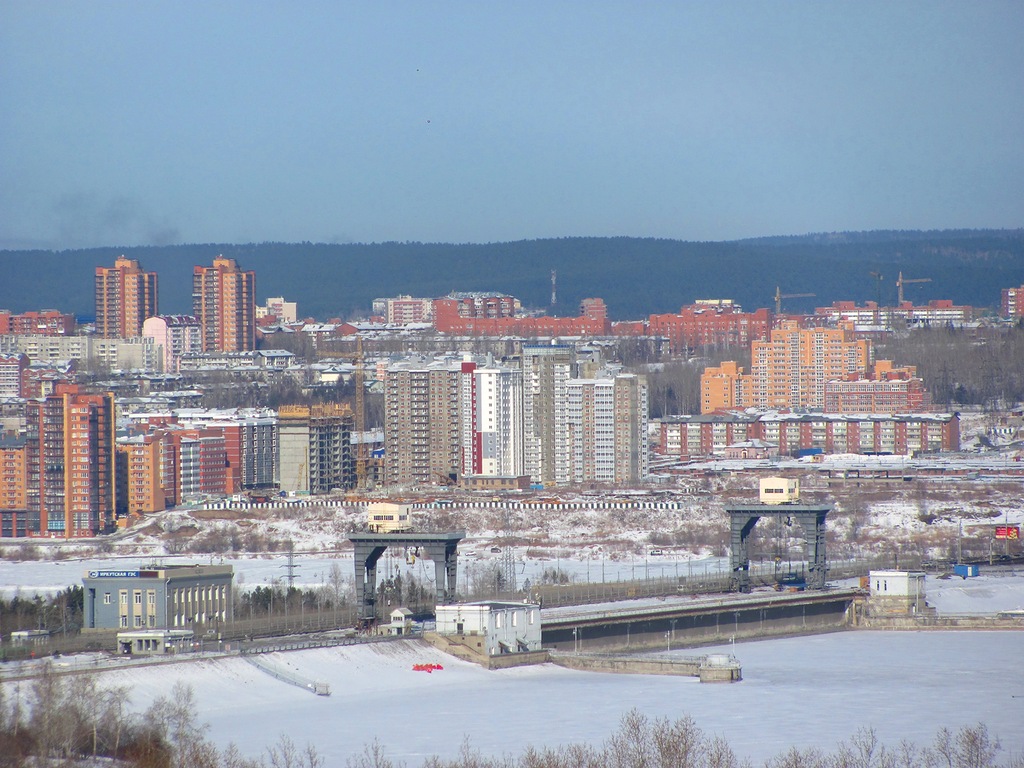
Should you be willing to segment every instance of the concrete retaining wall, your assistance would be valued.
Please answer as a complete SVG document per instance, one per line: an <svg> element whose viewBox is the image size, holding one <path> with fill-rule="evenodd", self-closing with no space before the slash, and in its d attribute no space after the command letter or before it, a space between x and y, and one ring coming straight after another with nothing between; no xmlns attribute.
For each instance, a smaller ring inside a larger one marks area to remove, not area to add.
<svg viewBox="0 0 1024 768"><path fill-rule="evenodd" d="M597 654L553 654L550 659L554 664L575 670L608 673L666 675L675 675L697 677L703 657L690 657L680 660Z"/></svg>
<svg viewBox="0 0 1024 768"><path fill-rule="evenodd" d="M912 631L921 630L1014 630L1019 631L1024 630L1024 618L1003 618L980 616L948 616L906 617L871 616L860 617L856 628L875 630L879 629Z"/></svg>
<svg viewBox="0 0 1024 768"><path fill-rule="evenodd" d="M552 655L551 661L563 667L584 671L607 673L667 675L698 677L701 682L737 682L742 679L741 666L734 657L708 656L689 657L672 659L627 655L595 654L565 654Z"/></svg>

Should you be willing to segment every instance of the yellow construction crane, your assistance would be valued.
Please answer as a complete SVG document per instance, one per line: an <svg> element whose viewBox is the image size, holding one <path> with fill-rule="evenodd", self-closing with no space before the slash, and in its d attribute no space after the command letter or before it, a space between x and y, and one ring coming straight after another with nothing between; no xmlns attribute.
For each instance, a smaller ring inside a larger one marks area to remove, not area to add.
<svg viewBox="0 0 1024 768"><path fill-rule="evenodd" d="M793 298L813 297L817 294L811 293L782 294L779 286L777 286L774 298L775 302L775 314L777 315L781 314L781 303L782 299Z"/></svg>
<svg viewBox="0 0 1024 768"><path fill-rule="evenodd" d="M896 282L898 293L898 305L902 305L904 302L904 292L903 287L905 284L930 282L931 278L904 279L901 271Z"/></svg>

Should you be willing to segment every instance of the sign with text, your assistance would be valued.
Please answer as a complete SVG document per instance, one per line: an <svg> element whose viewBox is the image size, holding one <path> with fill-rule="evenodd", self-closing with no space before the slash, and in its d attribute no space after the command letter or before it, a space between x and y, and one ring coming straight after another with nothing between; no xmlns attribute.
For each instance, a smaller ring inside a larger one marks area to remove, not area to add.
<svg viewBox="0 0 1024 768"><path fill-rule="evenodd" d="M995 538L998 539L1019 540L1020 536L1020 526L996 525L995 528Z"/></svg>

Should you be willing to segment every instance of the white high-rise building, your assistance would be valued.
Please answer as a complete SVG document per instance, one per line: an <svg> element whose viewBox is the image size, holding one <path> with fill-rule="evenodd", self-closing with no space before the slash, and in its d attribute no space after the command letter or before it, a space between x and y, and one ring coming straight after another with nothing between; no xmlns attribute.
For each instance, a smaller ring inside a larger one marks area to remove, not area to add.
<svg viewBox="0 0 1024 768"><path fill-rule="evenodd" d="M573 376L575 365L575 351L570 345L523 345L522 354L523 386L523 403L525 474L530 476L532 482L545 485L563 484L569 480L568 444L565 439L566 431L566 384Z"/></svg>
<svg viewBox="0 0 1024 768"><path fill-rule="evenodd" d="M523 370L490 365L479 367L473 362L465 361L462 365L462 374L460 388L462 463L462 475L517 477L524 474L523 390Z"/></svg>

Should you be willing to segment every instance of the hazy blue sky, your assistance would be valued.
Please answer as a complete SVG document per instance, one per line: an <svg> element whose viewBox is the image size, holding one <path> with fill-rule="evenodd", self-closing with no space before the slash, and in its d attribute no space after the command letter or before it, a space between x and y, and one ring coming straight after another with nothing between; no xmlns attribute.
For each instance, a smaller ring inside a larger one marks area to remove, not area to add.
<svg viewBox="0 0 1024 768"><path fill-rule="evenodd" d="M626 235L718 240L760 235L885 228L1014 227L1024 226L1024 7L1022 2L570 2L77 2L4 0L0 5L0 248L262 241L490 241L571 235Z"/></svg>

